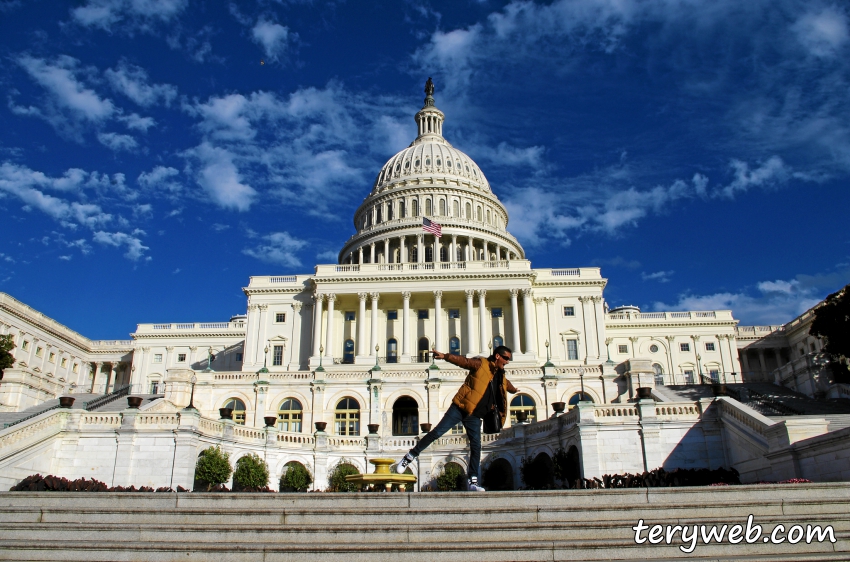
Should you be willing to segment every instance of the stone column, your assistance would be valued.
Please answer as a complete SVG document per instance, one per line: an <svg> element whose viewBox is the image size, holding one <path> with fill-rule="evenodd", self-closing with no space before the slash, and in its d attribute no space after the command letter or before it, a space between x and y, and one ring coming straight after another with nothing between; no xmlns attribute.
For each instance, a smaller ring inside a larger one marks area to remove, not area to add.
<svg viewBox="0 0 850 562"><path fill-rule="evenodd" d="M473 321L474 315L473 302L473 298L475 291L471 289L465 290L467 309L466 319L467 329L466 345L467 355L471 355L474 354L474 336Z"/></svg>
<svg viewBox="0 0 850 562"><path fill-rule="evenodd" d="M533 290L529 288L522 289L524 312L525 334L525 349L528 354L537 354L536 342L536 326L533 312Z"/></svg>
<svg viewBox="0 0 850 562"><path fill-rule="evenodd" d="M261 363L260 358L266 343L266 326L268 322L268 304L258 304L259 312L259 326L258 331L259 335L255 344L255 359L254 363L257 364Z"/></svg>
<svg viewBox="0 0 850 562"><path fill-rule="evenodd" d="M591 296L579 296L578 299L581 303L582 323L584 332L585 356L585 364L587 359L590 354L590 346L591 344L589 334L591 332L590 325L590 316L588 312L589 307L587 306L591 301ZM580 349L577 353L581 354Z"/></svg>
<svg viewBox="0 0 850 562"><path fill-rule="evenodd" d="M516 354L521 354L519 320L518 302L517 300L519 289L510 289L511 314L512 328L512 341L511 341L513 352Z"/></svg>
<svg viewBox="0 0 850 562"><path fill-rule="evenodd" d="M751 372L751 369L749 363L748 352L746 348L743 348L740 352L743 363L743 368L745 373L749 376ZM742 375L742 383L743 381L743 373Z"/></svg>
<svg viewBox="0 0 850 562"><path fill-rule="evenodd" d="M384 242L384 263L387 263L386 264L390 263L390 239L385 239Z"/></svg>
<svg viewBox="0 0 850 562"><path fill-rule="evenodd" d="M333 358L334 348L334 305L336 298L335 294L332 293L327 295L328 305L328 319L326 328L325 351L325 358Z"/></svg>
<svg viewBox="0 0 850 562"><path fill-rule="evenodd" d="M451 253L450 257L449 262L457 262L457 235L452 234L452 240L450 249Z"/></svg>
<svg viewBox="0 0 850 562"><path fill-rule="evenodd" d="M359 311L357 319L357 355L361 357L369 355L371 353L366 351L366 300L368 296L368 293L363 292L358 293L359 303Z"/></svg>
<svg viewBox="0 0 850 562"><path fill-rule="evenodd" d="M424 263L425 261L424 235L420 233L417 237L417 263Z"/></svg>
<svg viewBox="0 0 850 562"><path fill-rule="evenodd" d="M488 355L486 343L487 339L486 326L487 321L485 304L486 290L481 289L478 290L479 310L479 321L480 343L480 353L483 355Z"/></svg>
<svg viewBox="0 0 850 562"><path fill-rule="evenodd" d="M441 261L440 252L441 248L440 237L434 236L433 250L434 254L434 263L440 263Z"/></svg>
<svg viewBox="0 0 850 562"><path fill-rule="evenodd" d="M400 249L399 256L399 263L406 263L407 261L405 241L405 237L401 236L399 239L399 245Z"/></svg>
<svg viewBox="0 0 850 562"><path fill-rule="evenodd" d="M301 353L301 349L302 337L295 338L295 332L298 331L300 335L301 318L300 313L302 306L301 302L296 301L292 303L293 312L292 317L289 352L289 358L287 364L287 370L288 372L294 357Z"/></svg>
<svg viewBox="0 0 850 562"><path fill-rule="evenodd" d="M673 385L677 384L675 376L676 374L674 363L675 343L675 336L668 336L664 336L668 343L668 356L671 379Z"/></svg>
<svg viewBox="0 0 850 562"><path fill-rule="evenodd" d="M90 394L95 392L95 387L100 369L101 363L99 362L93 362L94 368L92 374L92 381L90 390Z"/></svg>
<svg viewBox="0 0 850 562"><path fill-rule="evenodd" d="M375 247L375 242L370 243L370 263L375 263L376 258Z"/></svg>
<svg viewBox="0 0 850 562"><path fill-rule="evenodd" d="M107 382L106 394L110 393L115 387L115 381L116 373L115 362L110 363L109 378Z"/></svg>
<svg viewBox="0 0 850 562"><path fill-rule="evenodd" d="M601 359L601 342L604 337L604 311L602 307L603 296L591 296L593 315L591 326L595 327L585 337L592 335L594 340L595 353L591 353L591 358L595 360Z"/></svg>
<svg viewBox="0 0 850 562"><path fill-rule="evenodd" d="M402 332L402 362L410 363L409 336L410 338L409 329L409 321L410 299L411 293L407 291L402 292L403 300Z"/></svg>
<svg viewBox="0 0 850 562"><path fill-rule="evenodd" d="M556 351L558 349L555 345L554 333L552 330L551 314L552 315L551 310L555 301L555 297L544 297L543 300L545 302L547 314L548 338L550 343L551 357L553 359L560 358Z"/></svg>
<svg viewBox="0 0 850 562"><path fill-rule="evenodd" d="M486 240L482 240L484 259L485 262L489 262L490 260L489 248L489 244Z"/></svg>
<svg viewBox="0 0 850 562"><path fill-rule="evenodd" d="M378 345L378 309L379 293L375 292L370 294L371 300L371 330L370 347L368 355L375 353L375 346Z"/></svg>
<svg viewBox="0 0 850 562"><path fill-rule="evenodd" d="M323 294L314 294L312 297L314 303L313 326L313 345L312 356L318 358L320 353L322 318L322 312L324 296Z"/></svg>
<svg viewBox="0 0 850 562"><path fill-rule="evenodd" d="M362 264L363 262L363 248L361 245L358 249L358 264Z"/></svg>
<svg viewBox="0 0 850 562"><path fill-rule="evenodd" d="M442 306L441 301L443 292L438 290L434 292L435 303L434 307L435 313L434 317L435 327L435 335L433 344L438 351L447 348L443 347L442 324Z"/></svg>

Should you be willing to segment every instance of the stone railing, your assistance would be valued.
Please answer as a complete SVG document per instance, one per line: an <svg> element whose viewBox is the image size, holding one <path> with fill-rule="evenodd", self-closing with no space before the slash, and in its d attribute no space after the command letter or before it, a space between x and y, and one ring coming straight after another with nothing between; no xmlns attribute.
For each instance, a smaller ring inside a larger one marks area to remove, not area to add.
<svg viewBox="0 0 850 562"><path fill-rule="evenodd" d="M174 426L178 425L180 419L179 415L175 413L171 414L160 414L152 413L154 414L141 413L135 416L135 423L138 425L154 425L161 426L165 425Z"/></svg>
<svg viewBox="0 0 850 562"><path fill-rule="evenodd" d="M313 446L315 443L315 439L312 435L306 434L287 432L279 432L276 439L278 443L295 445L297 446L306 445Z"/></svg>
<svg viewBox="0 0 850 562"><path fill-rule="evenodd" d="M116 426L120 426L122 421L122 415L119 413L107 413L87 412L80 417L80 425Z"/></svg>
<svg viewBox="0 0 850 562"><path fill-rule="evenodd" d="M135 334L160 334L164 332L204 332L212 330L216 332L229 333L236 335L244 332L246 328L246 322L219 322L215 323L176 323L154 324L138 324Z"/></svg>
<svg viewBox="0 0 850 562"><path fill-rule="evenodd" d="M33 438L44 439L48 437L52 434L58 434L62 429L69 414L65 411L58 411L52 410L49 412L44 412L39 419L33 419L21 424L0 431L0 451L15 446L19 446Z"/></svg>
<svg viewBox="0 0 850 562"><path fill-rule="evenodd" d="M353 437L347 437L327 436L327 442L330 447L339 448L364 448L366 445L365 438Z"/></svg>
<svg viewBox="0 0 850 562"><path fill-rule="evenodd" d="M454 271L462 272L489 271L493 269L503 269L513 271L531 271L530 261L524 260L495 260L493 261L439 262L421 262L394 264L376 263L350 264L338 265L334 264L326 265L316 265L316 276L334 276L340 273L368 275L384 274L388 272L401 273L410 273L415 274L425 272L433 272L450 273Z"/></svg>
<svg viewBox="0 0 850 562"><path fill-rule="evenodd" d="M765 430L775 422L749 408L738 403L725 400L719 400L720 407L721 419L737 422L737 425L757 435L762 439L765 439Z"/></svg>
<svg viewBox="0 0 850 562"><path fill-rule="evenodd" d="M606 314L606 321L617 322L656 322L660 321L673 322L680 322L684 320L695 320L699 321L710 320L734 320L731 310L719 310L717 311L687 311L665 312L651 312L647 313L635 312L618 312Z"/></svg>
<svg viewBox="0 0 850 562"><path fill-rule="evenodd" d="M655 413L657 417L661 417L667 419L695 419L700 417L701 413L698 404L689 402L687 403L658 403L655 409Z"/></svg>
<svg viewBox="0 0 850 562"><path fill-rule="evenodd" d="M233 425L233 437L251 440L266 440L266 433L264 430L253 428L249 428L238 425Z"/></svg>
<svg viewBox="0 0 850 562"><path fill-rule="evenodd" d="M603 406L596 406L594 409L594 415L597 421L600 421L604 418L613 418L638 417L638 411L636 407L632 406L607 405Z"/></svg>
<svg viewBox="0 0 850 562"><path fill-rule="evenodd" d="M220 421L208 419L201 417L199 423L199 428L202 433L218 437L223 434L225 423Z"/></svg>
<svg viewBox="0 0 850 562"><path fill-rule="evenodd" d="M735 330L737 339L746 339L761 338L773 334L783 334L785 329L783 325L769 325L765 326L737 326Z"/></svg>

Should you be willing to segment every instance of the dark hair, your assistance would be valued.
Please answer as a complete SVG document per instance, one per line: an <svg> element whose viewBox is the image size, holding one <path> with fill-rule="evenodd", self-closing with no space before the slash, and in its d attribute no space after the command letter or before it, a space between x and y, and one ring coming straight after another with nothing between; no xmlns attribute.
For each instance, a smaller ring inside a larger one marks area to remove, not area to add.
<svg viewBox="0 0 850 562"><path fill-rule="evenodd" d="M506 352L512 356L513 353L511 349L506 346L502 345L496 347L493 352L495 356L497 354L501 355L505 353Z"/></svg>

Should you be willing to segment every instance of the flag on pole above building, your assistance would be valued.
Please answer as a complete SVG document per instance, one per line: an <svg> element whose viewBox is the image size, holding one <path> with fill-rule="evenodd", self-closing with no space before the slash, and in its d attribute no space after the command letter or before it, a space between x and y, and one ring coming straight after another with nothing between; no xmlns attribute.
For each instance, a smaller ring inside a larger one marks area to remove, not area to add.
<svg viewBox="0 0 850 562"><path fill-rule="evenodd" d="M427 232L431 233L438 237L441 237L441 225L428 219L423 217L423 229Z"/></svg>

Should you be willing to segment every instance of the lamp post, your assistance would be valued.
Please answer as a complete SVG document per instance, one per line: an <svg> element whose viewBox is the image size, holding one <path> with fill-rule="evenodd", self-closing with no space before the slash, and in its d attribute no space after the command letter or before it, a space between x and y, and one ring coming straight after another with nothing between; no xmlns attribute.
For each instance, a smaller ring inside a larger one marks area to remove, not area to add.
<svg viewBox="0 0 850 562"><path fill-rule="evenodd" d="M320 347L320 363L318 367L317 367L315 371L318 372L323 372L325 371L322 366L322 360L323 356L324 348L321 344Z"/></svg>
<svg viewBox="0 0 850 562"><path fill-rule="evenodd" d="M193 374L190 380L191 386L190 400L190 404L184 409L189 410L198 410L194 406L193 401L194 393L194 389L197 381L197 377Z"/></svg>
<svg viewBox="0 0 850 562"><path fill-rule="evenodd" d="M376 361L375 365L372 369L372 371L378 371L382 370L379 365L379 359L378 354L380 346L376 344L375 348L376 356Z"/></svg>
<svg viewBox="0 0 850 562"><path fill-rule="evenodd" d="M698 354L696 356L698 369L698 373L700 380L700 384L705 384L701 370L701 356L702 355Z"/></svg>
<svg viewBox="0 0 850 562"><path fill-rule="evenodd" d="M433 352L437 351L436 350L436 345L432 343L432 355L431 353L432 361L430 367L429 365L429 370L439 370L439 368L435 363L435 357Z"/></svg>
<svg viewBox="0 0 850 562"><path fill-rule="evenodd" d="M264 363L262 368L257 372L258 378L261 373L267 373L269 372L267 368L267 356L269 349L268 343L264 349Z"/></svg>
<svg viewBox="0 0 850 562"><path fill-rule="evenodd" d="M585 391L584 386L583 379L585 372L584 366L579 368L579 372L581 387L581 394L580 401L584 402L586 399Z"/></svg>
<svg viewBox="0 0 850 562"><path fill-rule="evenodd" d="M547 360L545 364L544 363L544 367L554 367L554 363L551 363L550 356L550 343L548 339L547 339L544 344L546 348L547 354Z"/></svg>
<svg viewBox="0 0 850 562"><path fill-rule="evenodd" d="M213 348L209 346L208 351L208 361L207 368L202 372L213 372L215 371L211 368L212 354Z"/></svg>

